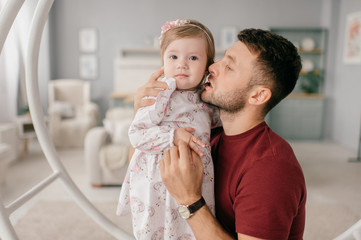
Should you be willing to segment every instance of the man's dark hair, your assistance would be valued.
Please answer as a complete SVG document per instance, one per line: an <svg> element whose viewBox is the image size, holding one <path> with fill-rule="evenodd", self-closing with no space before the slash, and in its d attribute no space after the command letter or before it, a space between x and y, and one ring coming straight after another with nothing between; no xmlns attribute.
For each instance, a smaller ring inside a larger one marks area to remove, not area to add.
<svg viewBox="0 0 361 240"><path fill-rule="evenodd" d="M259 85L266 85L272 90L272 95L265 108L265 114L271 110L275 106L293 90L297 80L302 66L300 57L295 46L289 41L283 37L269 31L258 29L243 29L238 35L238 39L247 46L251 53L258 55L256 62L256 69L250 82L250 86Z"/></svg>

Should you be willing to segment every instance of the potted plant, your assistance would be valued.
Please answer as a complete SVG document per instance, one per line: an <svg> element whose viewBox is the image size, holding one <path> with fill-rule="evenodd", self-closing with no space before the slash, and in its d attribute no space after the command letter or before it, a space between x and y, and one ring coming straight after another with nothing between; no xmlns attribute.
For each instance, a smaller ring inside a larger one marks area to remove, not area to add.
<svg viewBox="0 0 361 240"><path fill-rule="evenodd" d="M317 69L315 69L315 70L307 72L308 73L304 75L304 78L301 85L302 90L306 93L318 93L319 91L319 87L323 78L323 75L321 71Z"/></svg>

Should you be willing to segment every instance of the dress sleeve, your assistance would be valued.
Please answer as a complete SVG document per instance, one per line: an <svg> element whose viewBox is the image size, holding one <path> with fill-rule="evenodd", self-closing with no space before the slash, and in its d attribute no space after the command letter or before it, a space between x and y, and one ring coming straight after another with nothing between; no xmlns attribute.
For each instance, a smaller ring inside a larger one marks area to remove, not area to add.
<svg viewBox="0 0 361 240"><path fill-rule="evenodd" d="M131 143L134 148L146 152L156 154L164 151L168 149L173 144L174 128L166 125L161 125L162 120L167 113L167 108L169 100L172 94L176 88L176 83L173 78L161 80L168 84L168 88L157 95L156 103L150 106L141 108L137 111L136 115L129 129L129 138Z"/></svg>

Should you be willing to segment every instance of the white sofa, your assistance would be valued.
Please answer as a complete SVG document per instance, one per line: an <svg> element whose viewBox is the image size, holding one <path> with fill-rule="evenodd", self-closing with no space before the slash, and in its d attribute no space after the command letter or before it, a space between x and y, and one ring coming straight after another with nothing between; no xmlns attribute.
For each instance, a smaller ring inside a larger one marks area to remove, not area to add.
<svg viewBox="0 0 361 240"><path fill-rule="evenodd" d="M98 187L110 185L121 185L124 179L128 166L128 155L130 143L128 136L128 130L133 117L133 109L129 108L121 108L113 108L107 111L106 117L103 121L105 127L97 127L93 128L87 133L85 138L84 149L86 168L87 173L90 184L94 187Z"/></svg>
<svg viewBox="0 0 361 240"><path fill-rule="evenodd" d="M85 81L74 79L59 79L57 80L53 80L49 82L49 108L48 112L49 118L49 124L50 134L56 147L83 147L85 135L86 135L87 131L98 124L98 119L99 113L98 106L90 101L90 83Z"/></svg>

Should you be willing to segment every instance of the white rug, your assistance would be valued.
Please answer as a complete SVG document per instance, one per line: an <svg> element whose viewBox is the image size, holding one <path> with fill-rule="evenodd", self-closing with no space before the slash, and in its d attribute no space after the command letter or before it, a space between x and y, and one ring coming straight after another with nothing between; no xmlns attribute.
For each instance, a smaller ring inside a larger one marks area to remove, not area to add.
<svg viewBox="0 0 361 240"><path fill-rule="evenodd" d="M95 240L114 240L115 238L105 231L86 214L75 202L67 201L39 201L33 205L25 215L17 223L14 227L19 239L24 240ZM129 233L131 233L131 223L128 218L121 218L115 215L116 206L116 202L104 202L102 203L95 203L96 208L103 213L113 222Z"/></svg>
<svg viewBox="0 0 361 240"><path fill-rule="evenodd" d="M331 240L338 236L345 231L355 223L360 220L360 213L356 213L345 207L339 204L325 203L311 203L307 204L306 213L306 225L305 229L304 240Z"/></svg>
<svg viewBox="0 0 361 240"><path fill-rule="evenodd" d="M92 220L75 202L67 201L46 201L42 200L34 204L23 217L19 220L15 226L15 230L21 240L84 240L113 240L115 239ZM307 204L306 223L304 238L306 240L330 240L342 233L355 223L360 219L360 215L344 207L337 204L327 203L312 203ZM126 231L132 234L130 218L121 218L115 215L116 202L101 202L94 205L112 221Z"/></svg>

